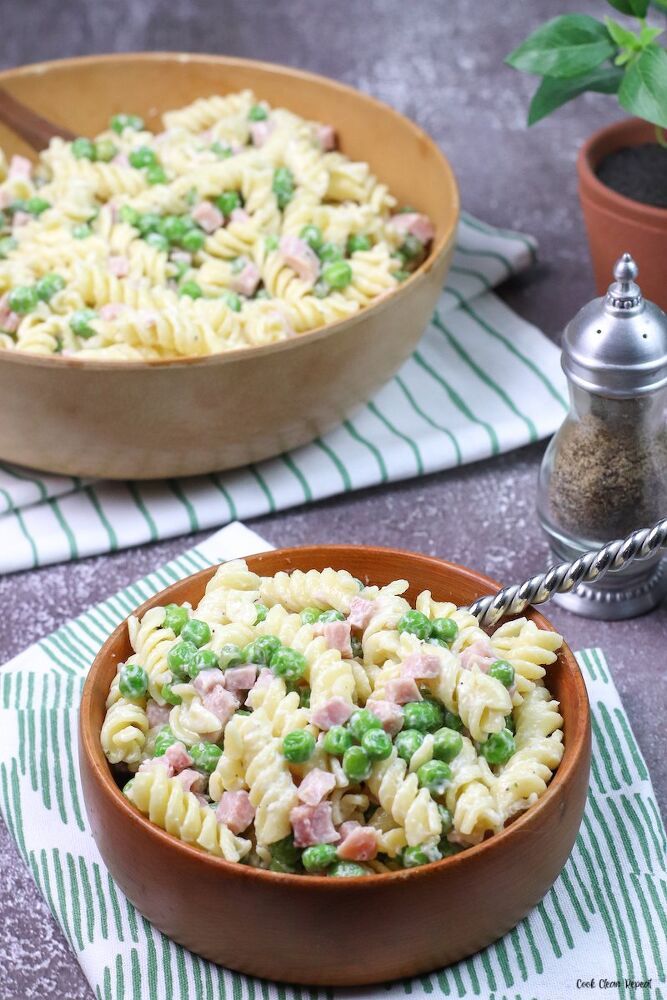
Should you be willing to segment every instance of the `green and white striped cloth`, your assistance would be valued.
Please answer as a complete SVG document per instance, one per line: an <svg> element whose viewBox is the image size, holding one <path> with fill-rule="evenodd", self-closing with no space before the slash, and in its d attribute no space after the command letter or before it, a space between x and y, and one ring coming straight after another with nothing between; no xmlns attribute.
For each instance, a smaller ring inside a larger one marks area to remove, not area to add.
<svg viewBox="0 0 667 1000"><path fill-rule="evenodd" d="M583 823L572 855L552 889L527 918L502 939L475 956L439 972L373 988L335 990L290 988L236 974L204 961L164 937L137 912L111 880L91 836L83 804L76 757L77 708L84 677L97 650L116 625L149 596L182 577L216 562L270 548L256 534L236 523L68 623L12 660L0 673L0 809L53 914L69 940L99 1000L304 1000L334 1000L442 996L457 1000L571 1000L576 996L626 1000L665 1000L667 951L667 842L648 773L600 649L578 653L590 697L594 725L591 787ZM595 987L579 990L577 980L595 981ZM645 988L626 985L628 981L649 981ZM599 986L605 980L619 986Z"/></svg>
<svg viewBox="0 0 667 1000"><path fill-rule="evenodd" d="M470 462L527 444L554 433L566 413L566 391L557 348L538 330L518 317L488 289L529 265L535 254L535 241L519 234L493 229L466 215L461 223L453 265L435 314L417 349L398 374L367 403L326 436L280 457L235 471L167 482L133 483L90 482L30 472L0 462L0 574L101 553L228 523L368 486L408 478Z"/></svg>

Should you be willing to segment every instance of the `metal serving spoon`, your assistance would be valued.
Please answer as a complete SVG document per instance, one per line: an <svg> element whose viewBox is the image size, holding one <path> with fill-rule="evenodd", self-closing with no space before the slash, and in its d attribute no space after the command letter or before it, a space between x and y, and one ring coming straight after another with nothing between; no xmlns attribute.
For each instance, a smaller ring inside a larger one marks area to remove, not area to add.
<svg viewBox="0 0 667 1000"><path fill-rule="evenodd" d="M652 527L636 530L624 539L612 541L598 550L591 550L572 562L562 563L521 583L504 588L494 595L480 597L468 607L483 627L493 625L504 616L519 614L529 605L546 603L556 594L569 592L578 584L598 580L608 573L622 573L632 562L648 559L663 549L667 549L667 518L663 518Z"/></svg>

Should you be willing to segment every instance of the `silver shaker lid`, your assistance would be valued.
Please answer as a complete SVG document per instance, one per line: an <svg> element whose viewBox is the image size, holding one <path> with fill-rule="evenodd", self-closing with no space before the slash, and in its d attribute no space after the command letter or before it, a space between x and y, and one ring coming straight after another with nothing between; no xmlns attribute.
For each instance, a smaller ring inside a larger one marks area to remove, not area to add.
<svg viewBox="0 0 667 1000"><path fill-rule="evenodd" d="M650 392L667 385L667 315L656 305L644 299L637 283L638 267L629 253L624 253L614 266L615 281L610 285L606 296L594 299L581 309L566 327L563 339L562 365L568 379L595 394L611 397L633 397Z"/></svg>

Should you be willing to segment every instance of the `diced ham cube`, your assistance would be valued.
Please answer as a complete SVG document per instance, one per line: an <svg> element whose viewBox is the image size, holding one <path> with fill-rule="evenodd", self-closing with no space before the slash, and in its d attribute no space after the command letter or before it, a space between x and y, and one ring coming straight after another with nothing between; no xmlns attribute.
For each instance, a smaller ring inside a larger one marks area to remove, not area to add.
<svg viewBox="0 0 667 1000"><path fill-rule="evenodd" d="M294 270L302 281L313 285L319 274L320 261L316 254L308 244L300 238L293 235L286 235L281 238L279 246L280 253L286 264Z"/></svg>
<svg viewBox="0 0 667 1000"><path fill-rule="evenodd" d="M126 277L129 273L130 265L127 257L118 255L108 257L108 271L114 276L118 278Z"/></svg>
<svg viewBox="0 0 667 1000"><path fill-rule="evenodd" d="M318 123L315 127L315 137L320 146L323 151L330 151L336 149L337 145L337 141L335 129L332 125Z"/></svg>
<svg viewBox="0 0 667 1000"><path fill-rule="evenodd" d="M206 787L206 777L194 769L187 768L174 775L183 786L186 791L197 794L201 794Z"/></svg>
<svg viewBox="0 0 667 1000"><path fill-rule="evenodd" d="M362 630L366 628L376 610L376 602L359 597L354 597L350 604L350 609L347 620L352 628Z"/></svg>
<svg viewBox="0 0 667 1000"><path fill-rule="evenodd" d="M297 790L297 794L300 800L307 805L314 806L324 799L334 788L336 784L336 780L333 774L318 768L314 768L304 777Z"/></svg>
<svg viewBox="0 0 667 1000"><path fill-rule="evenodd" d="M202 697L208 693L218 685L225 686L225 674L218 668L210 668L199 672L192 682L195 689Z"/></svg>
<svg viewBox="0 0 667 1000"><path fill-rule="evenodd" d="M8 294L4 294L0 299L0 329L9 333L14 333L18 328L20 321L20 316L9 308L8 301Z"/></svg>
<svg viewBox="0 0 667 1000"><path fill-rule="evenodd" d="M403 662L401 666L401 672L404 677L419 678L432 678L437 676L440 672L440 661L437 655L424 652L415 652L407 657Z"/></svg>
<svg viewBox="0 0 667 1000"><path fill-rule="evenodd" d="M250 217L249 213L244 209L239 207L234 209L233 210L230 216L230 221L237 223L243 223L249 221Z"/></svg>
<svg viewBox="0 0 667 1000"><path fill-rule="evenodd" d="M264 666L260 671L252 690L263 690L270 686L274 679L274 675L270 669Z"/></svg>
<svg viewBox="0 0 667 1000"><path fill-rule="evenodd" d="M254 686L257 676L257 667L253 664L248 664L228 669L224 674L225 687L229 691L235 694L239 692L247 692Z"/></svg>
<svg viewBox="0 0 667 1000"><path fill-rule="evenodd" d="M29 223L33 218L32 214L22 211L16 211L13 216L12 221L13 228L19 228Z"/></svg>
<svg viewBox="0 0 667 1000"><path fill-rule="evenodd" d="M146 712L149 728L165 725L168 723L171 709L171 705L162 706L152 699L149 699L146 708Z"/></svg>
<svg viewBox="0 0 667 1000"><path fill-rule="evenodd" d="M294 834L294 844L298 847L306 847L324 843L336 843L340 837L332 823L332 807L330 802L321 802L314 806L304 804L294 807L290 813L290 820Z"/></svg>
<svg viewBox="0 0 667 1000"><path fill-rule="evenodd" d="M391 217L390 224L400 233L413 235L423 243L426 244L433 240L435 233L433 225L428 216L420 213L407 212L397 214Z"/></svg>
<svg viewBox="0 0 667 1000"><path fill-rule="evenodd" d="M127 154L123 152L120 152L115 155L111 161L112 165L124 168L129 168L130 164L129 159Z"/></svg>
<svg viewBox="0 0 667 1000"><path fill-rule="evenodd" d="M334 622L319 623L314 626L313 631L315 635L323 635L329 649L336 649L340 651L343 658L352 658L351 635L351 627L348 621L332 621Z"/></svg>
<svg viewBox="0 0 667 1000"><path fill-rule="evenodd" d="M232 276L231 286L234 291L251 298L259 284L261 277L260 270L254 262L246 260L242 270Z"/></svg>
<svg viewBox="0 0 667 1000"><path fill-rule="evenodd" d="M310 721L321 730L327 730L337 725L343 725L350 717L354 710L354 706L341 696L335 696L311 711Z"/></svg>
<svg viewBox="0 0 667 1000"><path fill-rule="evenodd" d="M192 217L205 232L211 234L224 225L224 218L220 210L213 204L207 201L201 201L191 213Z"/></svg>
<svg viewBox="0 0 667 1000"><path fill-rule="evenodd" d="M383 728L389 735L394 736L400 731L403 725L403 710L399 705L394 702L382 699L375 699L371 698L366 703L365 707L375 715L382 723Z"/></svg>
<svg viewBox="0 0 667 1000"><path fill-rule="evenodd" d="M12 179L30 180L32 173L33 165L31 161L25 157L16 154L11 157L9 166L8 177Z"/></svg>
<svg viewBox="0 0 667 1000"><path fill-rule="evenodd" d="M415 701L421 701L422 697L414 679L409 677L399 677L388 682L385 689L386 699L399 705Z"/></svg>
<svg viewBox="0 0 667 1000"><path fill-rule="evenodd" d="M203 697L203 704L205 708L218 718L223 729L239 706L239 700L230 692L225 689L222 685L218 684L208 693Z"/></svg>
<svg viewBox="0 0 667 1000"><path fill-rule="evenodd" d="M7 209L14 199L12 192L9 190L5 189L0 191L0 210Z"/></svg>
<svg viewBox="0 0 667 1000"><path fill-rule="evenodd" d="M102 320L109 322L113 321L119 318L127 307L121 303L107 303L100 308L99 315Z"/></svg>
<svg viewBox="0 0 667 1000"><path fill-rule="evenodd" d="M462 651L460 655L460 664L465 669L470 669L475 665L483 672L488 672L489 666L499 658L494 651L488 638L483 639L477 639Z"/></svg>
<svg viewBox="0 0 667 1000"><path fill-rule="evenodd" d="M250 134L253 145L258 148L263 146L275 128L275 123L269 119L261 121L253 122L250 126Z"/></svg>
<svg viewBox="0 0 667 1000"><path fill-rule="evenodd" d="M216 818L230 829L232 833L237 835L243 832L253 821L255 814L255 809L250 800L248 792L243 790L224 791L216 810Z"/></svg>
<svg viewBox="0 0 667 1000"><path fill-rule="evenodd" d="M183 743L178 741L168 747L163 757L171 769L172 774L177 774L189 767L193 762Z"/></svg>
<svg viewBox="0 0 667 1000"><path fill-rule="evenodd" d="M163 768L167 773L167 777L173 777L174 775L173 769L164 756L145 759L139 766L138 771L141 772L151 771L157 768Z"/></svg>
<svg viewBox="0 0 667 1000"><path fill-rule="evenodd" d="M340 841L344 840L352 831L361 827L362 825L358 820L347 820L338 827L338 830Z"/></svg>
<svg viewBox="0 0 667 1000"><path fill-rule="evenodd" d="M347 832L337 849L337 853L340 859L358 861L369 861L376 857L378 848L377 841L377 831L371 827L359 825ZM343 827L340 829L342 835Z"/></svg>

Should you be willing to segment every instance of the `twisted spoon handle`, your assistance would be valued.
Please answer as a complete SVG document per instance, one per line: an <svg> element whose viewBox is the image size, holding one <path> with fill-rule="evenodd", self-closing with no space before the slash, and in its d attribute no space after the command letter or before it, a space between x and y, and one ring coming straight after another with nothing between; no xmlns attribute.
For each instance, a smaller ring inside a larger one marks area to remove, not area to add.
<svg viewBox="0 0 667 1000"><path fill-rule="evenodd" d="M661 550L667 548L667 518L663 518L650 528L638 529L624 539L612 541L598 550L589 551L574 561L562 563L522 583L502 589L497 594L479 598L471 604L469 610L479 619L480 625L490 626L506 615L520 614L529 604L542 604L551 599L554 594L570 592L578 583L596 581L609 572L621 572L632 562L649 558Z"/></svg>

